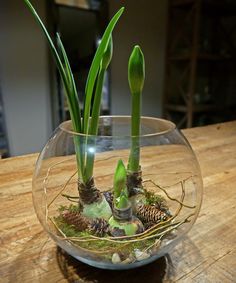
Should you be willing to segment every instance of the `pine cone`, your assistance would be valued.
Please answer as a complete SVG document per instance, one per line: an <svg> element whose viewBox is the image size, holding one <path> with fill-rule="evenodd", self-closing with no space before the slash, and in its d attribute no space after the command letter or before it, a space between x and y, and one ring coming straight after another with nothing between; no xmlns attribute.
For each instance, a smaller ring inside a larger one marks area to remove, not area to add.
<svg viewBox="0 0 236 283"><path fill-rule="evenodd" d="M164 211L165 212L169 211L169 210L166 200L162 199L161 199L153 205L155 207L160 210Z"/></svg>
<svg viewBox="0 0 236 283"><path fill-rule="evenodd" d="M109 229L109 225L107 221L105 219L101 218L97 218L93 220L91 220L89 225L88 228L89 232L90 232L95 235L101 237L108 233Z"/></svg>
<svg viewBox="0 0 236 283"><path fill-rule="evenodd" d="M106 200L112 209L113 204L113 200L114 198L113 193L109 191L105 191L107 192L103 192L103 194Z"/></svg>
<svg viewBox="0 0 236 283"><path fill-rule="evenodd" d="M67 210L62 213L62 216L67 224L72 225L76 228L77 231L83 231L87 229L89 224L89 223L88 219L83 216L78 212L74 212L70 211Z"/></svg>
<svg viewBox="0 0 236 283"><path fill-rule="evenodd" d="M146 205L141 205L137 208L137 212L136 213L138 218L144 223L152 222L156 224L158 222L166 220L168 217L168 215L163 211L159 209L154 206Z"/></svg>

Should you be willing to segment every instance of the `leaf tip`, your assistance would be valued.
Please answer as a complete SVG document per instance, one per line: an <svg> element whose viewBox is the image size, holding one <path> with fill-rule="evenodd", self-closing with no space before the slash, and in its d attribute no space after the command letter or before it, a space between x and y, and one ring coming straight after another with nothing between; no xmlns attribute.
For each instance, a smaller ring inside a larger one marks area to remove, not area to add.
<svg viewBox="0 0 236 283"><path fill-rule="evenodd" d="M116 16L117 14L119 18L123 13L125 9L125 7L123 6L117 11Z"/></svg>

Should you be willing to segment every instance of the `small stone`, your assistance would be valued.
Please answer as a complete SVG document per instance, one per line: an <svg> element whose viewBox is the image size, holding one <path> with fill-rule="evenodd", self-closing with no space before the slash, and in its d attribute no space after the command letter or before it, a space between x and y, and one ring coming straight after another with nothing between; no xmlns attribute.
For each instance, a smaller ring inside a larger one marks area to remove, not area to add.
<svg viewBox="0 0 236 283"><path fill-rule="evenodd" d="M146 259L150 257L150 254L146 253L148 252L143 252L138 249L135 249L134 252L136 259L139 261Z"/></svg>
<svg viewBox="0 0 236 283"><path fill-rule="evenodd" d="M124 264L128 264L132 262L134 260L132 259L128 257L129 258L127 258L120 263Z"/></svg>
<svg viewBox="0 0 236 283"><path fill-rule="evenodd" d="M118 253L114 253L112 256L112 263L115 264L121 263L121 261L120 257Z"/></svg>
<svg viewBox="0 0 236 283"><path fill-rule="evenodd" d="M128 257L127 258L122 260L121 264L129 264L135 262L136 260L135 255L134 257L133 253L130 253Z"/></svg>

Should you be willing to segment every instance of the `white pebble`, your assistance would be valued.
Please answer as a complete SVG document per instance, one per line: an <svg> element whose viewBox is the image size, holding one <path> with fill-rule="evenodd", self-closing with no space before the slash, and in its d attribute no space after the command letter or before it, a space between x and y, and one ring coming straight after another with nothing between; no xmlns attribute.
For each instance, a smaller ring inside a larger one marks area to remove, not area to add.
<svg viewBox="0 0 236 283"><path fill-rule="evenodd" d="M148 252L143 252L138 249L135 249L134 251L136 259L139 261L146 259L150 257L150 254L146 253Z"/></svg>
<svg viewBox="0 0 236 283"><path fill-rule="evenodd" d="M121 262L121 261L120 257L118 253L114 253L112 256L112 262L113 264L117 264Z"/></svg>

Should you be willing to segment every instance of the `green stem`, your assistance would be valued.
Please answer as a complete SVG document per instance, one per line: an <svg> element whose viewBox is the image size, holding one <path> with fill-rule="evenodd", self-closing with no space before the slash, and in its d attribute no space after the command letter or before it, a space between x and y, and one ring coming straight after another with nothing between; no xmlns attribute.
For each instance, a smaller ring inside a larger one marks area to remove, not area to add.
<svg viewBox="0 0 236 283"><path fill-rule="evenodd" d="M140 127L141 99L141 92L137 93L132 94L132 106L131 127L131 133L132 137L131 144L131 149L129 157L129 168L128 168L131 172L135 172L139 171L140 155L140 143L139 139L140 133Z"/></svg>
<svg viewBox="0 0 236 283"><path fill-rule="evenodd" d="M139 171L140 153L140 140L139 142L140 134L140 127L141 105L141 96L145 78L145 63L143 54L140 47L137 44L133 49L129 59L128 68L128 79L131 93L132 97L132 104L131 127L131 132L132 138L131 143L131 147L128 166L129 171L135 173Z"/></svg>

